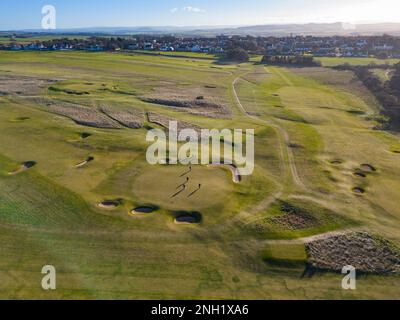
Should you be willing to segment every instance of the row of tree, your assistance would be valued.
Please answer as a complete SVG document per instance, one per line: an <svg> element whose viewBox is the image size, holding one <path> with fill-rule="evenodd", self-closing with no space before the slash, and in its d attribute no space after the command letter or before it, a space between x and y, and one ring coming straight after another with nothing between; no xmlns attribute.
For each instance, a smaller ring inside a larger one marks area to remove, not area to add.
<svg viewBox="0 0 400 320"><path fill-rule="evenodd" d="M343 70L352 70L363 83L374 95L380 103L382 107L382 114L388 118L387 128L396 131L400 131L400 63L397 64L397 65L389 67L393 69L393 75L390 80L385 82L378 78L375 74L371 72L371 66L356 66L344 65L336 67L336 69Z"/></svg>
<svg viewBox="0 0 400 320"><path fill-rule="evenodd" d="M275 65L288 65L297 66L310 67L321 66L320 62L315 61L313 56L309 55L265 55L262 60L263 65L264 64Z"/></svg>

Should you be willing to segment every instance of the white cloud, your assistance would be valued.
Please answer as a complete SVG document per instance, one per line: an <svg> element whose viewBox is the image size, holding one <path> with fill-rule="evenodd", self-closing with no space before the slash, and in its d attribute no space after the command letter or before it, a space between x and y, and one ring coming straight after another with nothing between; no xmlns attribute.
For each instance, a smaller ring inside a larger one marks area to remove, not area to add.
<svg viewBox="0 0 400 320"><path fill-rule="evenodd" d="M190 6L185 6L187 7L178 8L174 8L170 9L171 14L172 13L175 13L179 11L185 12L196 13L205 13L206 11L206 10L201 8Z"/></svg>
<svg viewBox="0 0 400 320"><path fill-rule="evenodd" d="M207 11L205 10L197 7L187 6L182 8L182 11L190 12L199 13L204 13Z"/></svg>

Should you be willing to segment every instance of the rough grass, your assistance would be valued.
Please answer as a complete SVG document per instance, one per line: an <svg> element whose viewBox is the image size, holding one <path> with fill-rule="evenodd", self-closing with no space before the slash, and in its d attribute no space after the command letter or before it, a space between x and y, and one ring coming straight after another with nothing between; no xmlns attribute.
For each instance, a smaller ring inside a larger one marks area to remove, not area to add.
<svg viewBox="0 0 400 320"><path fill-rule="evenodd" d="M76 52L0 52L0 74L59 81L48 85L62 89L90 93L80 95L43 89L32 93L40 98L54 99L96 110L105 105L119 113L128 110L143 110L207 128L254 128L256 136L256 166L254 174L235 186L229 172L218 168L196 167L190 178L189 189L171 200L171 191L186 180L180 176L186 167L153 167L146 164L144 157L147 148L145 128L113 130L80 126L65 116L49 112L17 94L0 96L0 122L1 186L0 240L3 244L0 254L0 298L98 299L279 299L290 298L313 299L334 299L389 298L398 296L400 281L397 275L373 276L358 280L358 292L342 292L340 274L321 274L302 279L303 248L285 240L285 246L278 239L290 239L358 225L399 243L398 170L398 154L390 151L398 145L398 137L371 129L373 122L354 110L370 113L373 108L368 101L363 101L355 88L347 91L338 87L348 85L344 77L339 77L336 83L326 82L309 75L279 68L268 68L247 64L218 65L209 60L102 53L91 54ZM139 98L155 89L175 86L219 92L232 113L232 119L211 119L143 102ZM260 234L242 226L289 214L274 203L276 195L310 213L318 222L317 226L299 230L285 230L285 224L272 224ZM232 80L244 73L247 80L239 80L237 90L241 101L252 114L281 127L288 133L299 175L308 190L303 190L294 185L285 154L281 157L282 136L272 127L255 121L240 113L231 89ZM58 291L47 293L40 288L41 269L44 264L55 264L58 274ZM202 223L194 225L175 225L172 212L200 212ZM378 170L364 178L354 176L355 170L365 163L372 164ZM153 215L131 216L131 210L140 206L160 207ZM36 161L36 166L14 177L7 174L25 161ZM118 200L121 205L112 211L98 209L97 204L107 200ZM354 195L351 189L364 183L367 191L362 197ZM96 159L87 166L76 170L75 164L91 156ZM200 182L202 190L191 198L187 196ZM333 159L341 159L340 164L332 164Z"/></svg>
<svg viewBox="0 0 400 320"><path fill-rule="evenodd" d="M117 121L112 119L104 113L100 112L97 108L84 106L58 100L42 99L35 99L34 102L44 109L57 114L65 116L71 119L80 125L91 127L110 129L117 129L121 127Z"/></svg>
<svg viewBox="0 0 400 320"><path fill-rule="evenodd" d="M354 226L355 222L327 208L325 208L315 203L296 200L284 201L279 200L271 206L271 208L264 213L258 218L246 225L247 232L253 233L259 237L270 239L290 239L308 236L330 231Z"/></svg>
<svg viewBox="0 0 400 320"><path fill-rule="evenodd" d="M365 58L351 58L353 57L347 58L349 57L341 58L322 57L320 58L316 58L316 60L321 62L324 67L330 67L345 64L347 63L353 65L367 65L375 63L376 64L395 64L399 62L400 60L398 59L387 59Z"/></svg>
<svg viewBox="0 0 400 320"><path fill-rule="evenodd" d="M337 236L326 239L314 241L306 245L307 254L309 258L309 262L312 268L340 272L344 266L351 265L360 273L377 273L382 274L399 271L400 263L400 250L387 240L377 237L373 237L366 233L353 233L353 234Z"/></svg>
<svg viewBox="0 0 400 320"><path fill-rule="evenodd" d="M269 245L263 250L262 254L262 258L265 263L269 266L274 267L278 270L282 268L304 268L307 260L307 256L304 244L283 244L279 245Z"/></svg>

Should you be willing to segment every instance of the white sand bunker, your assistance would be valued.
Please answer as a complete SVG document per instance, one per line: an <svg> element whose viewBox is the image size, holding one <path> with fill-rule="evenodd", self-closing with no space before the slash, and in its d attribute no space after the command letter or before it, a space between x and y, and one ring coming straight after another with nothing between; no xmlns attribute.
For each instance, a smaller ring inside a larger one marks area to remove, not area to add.
<svg viewBox="0 0 400 320"><path fill-rule="evenodd" d="M238 169L235 165L231 164L227 164L215 163L217 164L212 163L214 164L209 164L208 167L218 167L225 168L231 171L232 175L232 178L233 182L237 184L241 182L241 178L242 179Z"/></svg>
<svg viewBox="0 0 400 320"><path fill-rule="evenodd" d="M98 204L98 206L99 208L104 209L111 210L115 209L119 207L120 203L119 201L105 201Z"/></svg>
<svg viewBox="0 0 400 320"><path fill-rule="evenodd" d="M134 209L131 210L131 214L134 215L147 215L152 213L156 211L156 208L148 206L141 206L143 207L138 207Z"/></svg>
<svg viewBox="0 0 400 320"><path fill-rule="evenodd" d="M23 163L20 168L16 169L15 171L9 172L9 175L15 175L25 171L35 166L36 164L37 163L33 161L29 161L24 163Z"/></svg>
<svg viewBox="0 0 400 320"><path fill-rule="evenodd" d="M86 159L86 160L79 163L74 166L77 168L81 168L88 164L90 162L94 160L94 157L91 157L91 156Z"/></svg>

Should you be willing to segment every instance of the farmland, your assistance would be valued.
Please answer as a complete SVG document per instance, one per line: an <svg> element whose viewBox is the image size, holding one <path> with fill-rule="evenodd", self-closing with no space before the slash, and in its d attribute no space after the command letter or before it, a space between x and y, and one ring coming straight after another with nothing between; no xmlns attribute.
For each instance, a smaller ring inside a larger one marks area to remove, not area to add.
<svg viewBox="0 0 400 320"><path fill-rule="evenodd" d="M400 137L396 133L374 130L380 105L350 71L336 71L325 67L341 64L342 60L324 58L321 68L281 68L257 64L258 56L243 64L221 64L209 55L197 59L193 54L182 57L144 54L65 52L0 52L0 241L0 298L15 299L334 299L392 298L400 293L400 278L391 264L388 273L371 272L357 282L357 291L343 291L341 285L342 275L333 267L323 265L324 270L305 277L305 269L311 261L318 266L320 247L329 248L323 253L334 260L336 251L330 255L328 235L347 236L363 249L368 246L367 255L400 245L400 210L398 203L400 184ZM244 177L240 183L233 183L231 172L223 167L170 165L149 165L146 161L146 134L150 128L166 128L166 121L173 119L182 127L217 129L255 129L256 146L254 174ZM57 290L45 293L40 286L42 267L48 263L57 268ZM133 215L133 208L148 207L153 209L149 215ZM176 223L182 217L196 217L195 223ZM187 188L177 195L177 189L188 177ZM100 203L116 204L104 210ZM356 237L358 231L372 235Z"/></svg>

